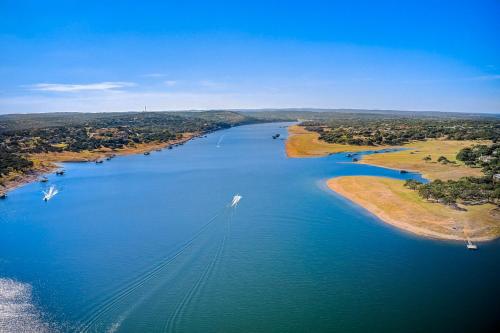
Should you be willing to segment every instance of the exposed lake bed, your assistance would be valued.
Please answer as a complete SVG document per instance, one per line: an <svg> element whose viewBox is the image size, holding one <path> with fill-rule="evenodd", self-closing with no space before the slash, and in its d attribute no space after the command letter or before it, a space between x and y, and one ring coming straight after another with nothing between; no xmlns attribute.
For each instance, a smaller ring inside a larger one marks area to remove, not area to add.
<svg viewBox="0 0 500 333"><path fill-rule="evenodd" d="M271 139L273 134L288 135L284 124L274 123L238 127L214 133L187 143L180 149L117 158L98 166L94 164L64 164L67 174L63 177L49 176L49 183L60 188L60 194L48 203L42 201L41 191L46 185L34 183L13 191L7 200L1 202L0 277L31 284L37 306L51 325L62 331L103 331L109 329L120 331L333 331L461 331L494 325L499 307L500 254L498 242L487 243L474 253L465 250L463 243L443 242L419 238L385 227L371 214L317 185L318 180L351 175L383 176L398 179L421 178L416 174L355 163L343 154L311 159L290 159L285 156L283 141ZM229 212L227 206L238 192L243 198L236 210ZM464 304L475 304L471 310Z"/></svg>

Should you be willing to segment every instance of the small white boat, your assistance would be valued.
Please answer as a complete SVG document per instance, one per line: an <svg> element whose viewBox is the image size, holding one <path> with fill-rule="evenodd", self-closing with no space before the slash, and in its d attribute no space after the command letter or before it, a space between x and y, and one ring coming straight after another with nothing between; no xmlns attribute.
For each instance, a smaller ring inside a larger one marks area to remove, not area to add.
<svg viewBox="0 0 500 333"><path fill-rule="evenodd" d="M54 187L56 186L51 186L48 191L43 191L44 197L43 195L43 200L46 201L48 201L55 196L58 192L58 190Z"/></svg>
<svg viewBox="0 0 500 333"><path fill-rule="evenodd" d="M233 197L230 207L236 207L241 199L242 199L242 196L238 194L237 194Z"/></svg>

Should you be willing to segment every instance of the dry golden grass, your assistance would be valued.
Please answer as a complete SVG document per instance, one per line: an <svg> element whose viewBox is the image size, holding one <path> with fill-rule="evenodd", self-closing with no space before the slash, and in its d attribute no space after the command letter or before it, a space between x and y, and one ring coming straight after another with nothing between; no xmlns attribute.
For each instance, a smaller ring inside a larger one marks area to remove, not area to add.
<svg viewBox="0 0 500 333"><path fill-rule="evenodd" d="M489 204L466 207L467 211L460 211L441 204L428 202L421 199L415 191L403 187L403 181L380 177L364 176L346 176L332 179L328 181L329 188L363 207L384 221L398 228L423 236L441 239L456 240L463 240L466 233L472 240L479 241L491 240L500 237L499 212L493 209L497 206Z"/></svg>
<svg viewBox="0 0 500 333"><path fill-rule="evenodd" d="M466 176L482 176L481 169L466 167L460 162L456 160L456 155L462 148L471 146L475 144L489 144L489 141L464 141L442 140L428 140L426 141L418 141L402 146L410 149L403 151L368 155L363 157L361 163L374 165L401 170L407 170L422 173L423 176L429 179L440 179L444 180L455 179ZM386 149L390 147L384 146L358 146L352 145L332 144L319 140L319 134L317 133L308 131L302 126L295 125L288 128L289 136L286 145L286 152L288 157L295 157L299 158L308 157L319 157L341 152L355 152ZM441 164L436 161L441 156L445 156L448 160L458 162L455 164ZM430 154L432 159L429 163L422 159Z"/></svg>
<svg viewBox="0 0 500 333"><path fill-rule="evenodd" d="M362 158L361 163L380 166L390 168L413 171L421 173L425 178L432 179L440 179L444 180L455 179L466 176L481 176L483 172L478 168L471 168L464 165L460 162L456 160L456 155L462 148L469 147L476 144L489 144L489 141L464 141L442 140L428 140L426 141L417 141L403 146L409 150L396 152L367 155ZM448 160L458 162L455 164L446 164L438 163L437 160L440 156L445 156ZM422 159L430 154L432 160L427 162Z"/></svg>
<svg viewBox="0 0 500 333"><path fill-rule="evenodd" d="M286 153L288 157L296 158L313 157L322 157L333 153L346 152L354 152L383 149L387 147L381 146L376 147L370 146L358 146L352 145L332 144L319 140L319 133L307 131L303 126L295 125L288 127L288 131L289 135L286 144Z"/></svg>
<svg viewBox="0 0 500 333"><path fill-rule="evenodd" d="M170 145L187 141L192 138L195 134L187 133L183 134L183 138L178 140L173 140L168 143L162 142L143 143L139 144L130 145L124 148L114 150L106 148L102 148L91 151L87 150L79 152L64 152L58 153L54 152L35 154L30 155L30 158L35 164L40 163L42 164L47 163L70 162L83 162L94 161L113 155L126 155L142 153L164 148Z"/></svg>
<svg viewBox="0 0 500 333"><path fill-rule="evenodd" d="M403 181L379 177L352 176L330 179L327 184L331 189L363 207L384 221L406 231L428 237L452 240L463 240L466 233L473 241L484 241L494 239L500 236L500 214L493 205L466 206L467 211L460 211L442 204L428 202L419 197L417 192L403 187ZM409 150L396 152L372 154L364 156L361 163L402 170L419 172L428 179L457 179L464 176L482 176L481 169L468 167L456 160L456 154L463 148L478 144L490 144L486 141L427 140L414 142L403 146ZM356 146L331 144L318 140L318 133L310 132L299 126L290 126L289 137L286 144L286 152L289 157L318 157L341 152L353 152L384 149L388 147ZM457 164L441 164L436 161L441 155L452 161ZM429 155L433 159L429 162L422 160Z"/></svg>

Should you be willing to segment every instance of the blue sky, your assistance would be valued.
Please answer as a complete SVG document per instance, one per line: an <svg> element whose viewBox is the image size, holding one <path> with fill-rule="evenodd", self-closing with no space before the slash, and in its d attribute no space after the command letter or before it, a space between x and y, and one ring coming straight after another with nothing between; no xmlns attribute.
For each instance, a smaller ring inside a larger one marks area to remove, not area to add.
<svg viewBox="0 0 500 333"><path fill-rule="evenodd" d="M291 107L405 109L500 113L500 1L225 1L44 1L0 0L0 113L67 111L116 111L141 110L146 104L150 110Z"/></svg>

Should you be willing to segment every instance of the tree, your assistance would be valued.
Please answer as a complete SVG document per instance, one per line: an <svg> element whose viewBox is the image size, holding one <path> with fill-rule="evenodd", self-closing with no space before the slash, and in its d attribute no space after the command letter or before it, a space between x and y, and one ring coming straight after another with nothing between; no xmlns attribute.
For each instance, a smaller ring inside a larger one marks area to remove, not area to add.
<svg viewBox="0 0 500 333"><path fill-rule="evenodd" d="M404 185L405 186L412 190L417 190L420 185L422 185L422 183L413 179L407 179Z"/></svg>
<svg viewBox="0 0 500 333"><path fill-rule="evenodd" d="M437 162L444 164L447 164L451 162L444 156L440 156L437 160Z"/></svg>

